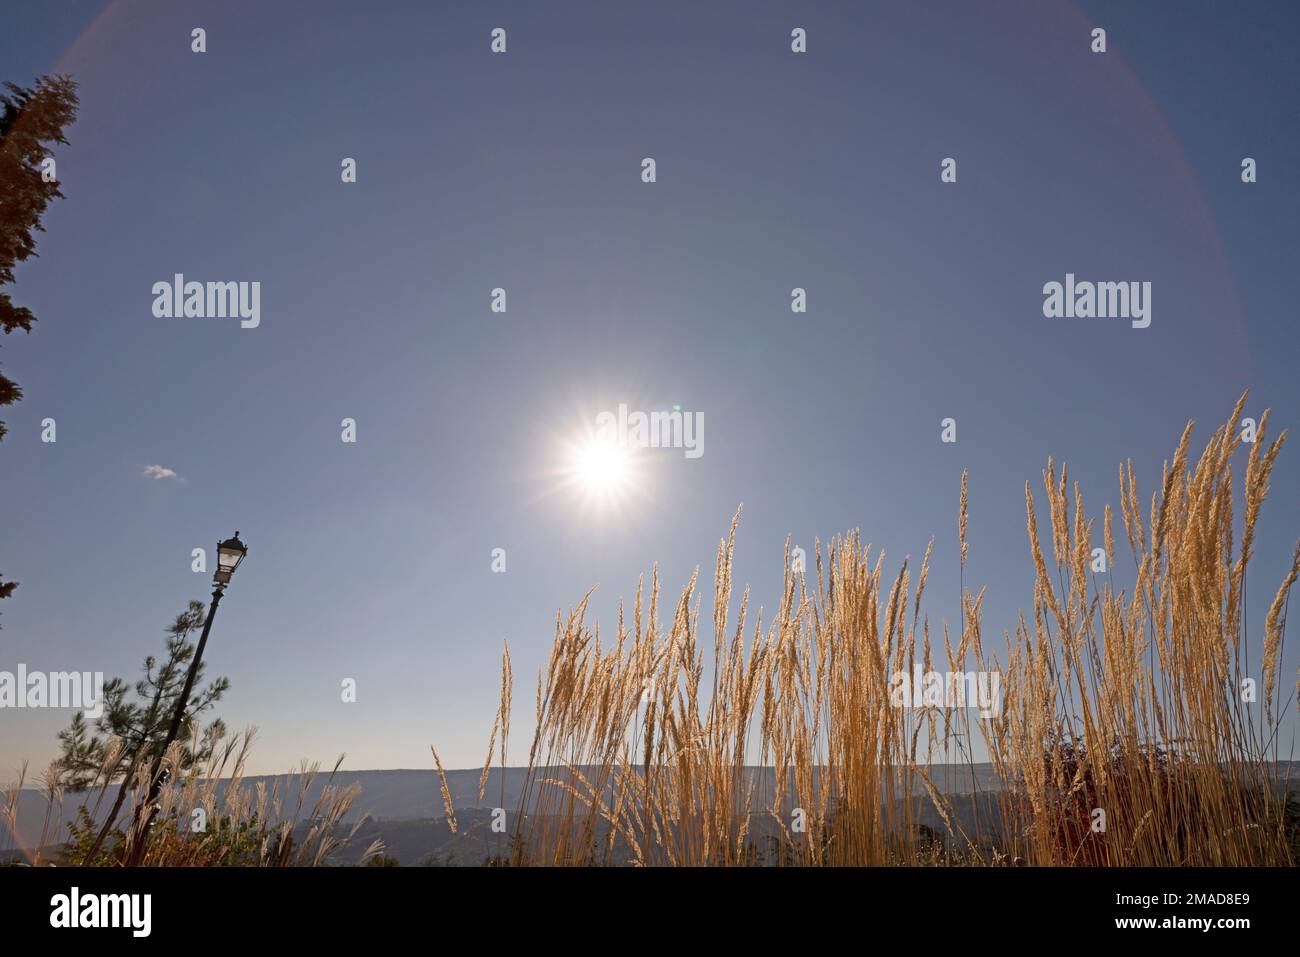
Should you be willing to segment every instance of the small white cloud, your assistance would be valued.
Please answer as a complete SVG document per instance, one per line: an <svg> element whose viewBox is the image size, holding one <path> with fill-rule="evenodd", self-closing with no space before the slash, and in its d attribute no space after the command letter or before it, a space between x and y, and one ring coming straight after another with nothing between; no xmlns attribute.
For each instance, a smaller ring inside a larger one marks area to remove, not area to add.
<svg viewBox="0 0 1300 957"><path fill-rule="evenodd" d="M144 466L141 473L142 477L157 479L166 479L177 478L178 474L175 470L154 464Z"/></svg>

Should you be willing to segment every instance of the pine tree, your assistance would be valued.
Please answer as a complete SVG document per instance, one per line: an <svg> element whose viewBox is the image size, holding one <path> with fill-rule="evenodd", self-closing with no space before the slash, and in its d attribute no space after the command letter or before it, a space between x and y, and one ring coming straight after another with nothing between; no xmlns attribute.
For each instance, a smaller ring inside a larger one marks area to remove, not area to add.
<svg viewBox="0 0 1300 957"><path fill-rule="evenodd" d="M14 266L36 254L34 231L44 231L40 220L52 199L63 197L56 178L45 175L44 161L52 155L51 144L67 144L63 129L75 120L78 104L75 80L65 76L45 76L32 88L5 82L8 94L0 94L0 209L0 286L14 284ZM0 291L0 328L7 335L17 328L29 333L35 317L28 308L14 305L8 294ZM0 373L0 405L9 405L21 398L22 390L11 380ZM6 432L0 421L0 439Z"/></svg>
<svg viewBox="0 0 1300 957"><path fill-rule="evenodd" d="M75 791L83 790L93 782L103 758L102 743L100 738L91 734L90 728L82 712L77 712L73 717L70 727L57 735L62 747L62 754L59 760L60 775L64 785Z"/></svg>
<svg viewBox="0 0 1300 957"><path fill-rule="evenodd" d="M104 683L101 715L93 722L94 734L82 711L75 714L69 727L58 734L63 753L58 761L61 784L70 791L80 791L95 785L106 787L115 781L121 782L115 802L92 848L95 853L111 831L138 770L147 766L159 755L197 646L190 636L203 627L206 609L202 602L192 601L166 630L165 657L161 664L153 655L144 658L143 677L132 686L118 677ZM200 727L197 718L216 704L229 687L228 678L220 677L201 689L204 667L200 662L193 691L187 704L177 740L181 748L181 768L208 762L224 738L227 730L220 718Z"/></svg>
<svg viewBox="0 0 1300 957"><path fill-rule="evenodd" d="M6 582L0 579L0 599L6 598L11 595L18 584L17 582Z"/></svg>
<svg viewBox="0 0 1300 957"><path fill-rule="evenodd" d="M66 144L64 128L75 121L78 104L76 82L67 76L44 76L31 88L5 82L8 94L0 94L0 286L14 284L14 266L36 254L33 231L42 231L41 218L53 198L63 198L56 178L44 175L43 163L51 156L50 144ZM17 328L29 333L35 317L27 307L15 306L7 293L0 291L0 329L7 335ZM22 388L0 372L0 406L10 405L22 398ZM9 597L18 583L0 581L0 599ZM0 420L0 440L6 433L5 423Z"/></svg>
<svg viewBox="0 0 1300 957"><path fill-rule="evenodd" d="M59 762L62 786L77 792L97 783L102 771L103 783L129 778L136 767L158 755L179 698L196 647L190 636L203 626L206 611L204 603L192 600L166 631L165 658L161 663L152 655L143 659L143 677L132 686L118 677L104 683L101 716L94 721L94 735L82 712L76 712L69 728L57 734L63 748ZM182 745L182 767L207 760L225 734L225 726L218 718L199 731L197 746L191 749L197 717L214 706L230 685L227 678L222 677L191 694L177 740ZM118 747L109 767L104 768L110 738L118 739ZM195 681L196 690L201 684L205 665L200 664Z"/></svg>

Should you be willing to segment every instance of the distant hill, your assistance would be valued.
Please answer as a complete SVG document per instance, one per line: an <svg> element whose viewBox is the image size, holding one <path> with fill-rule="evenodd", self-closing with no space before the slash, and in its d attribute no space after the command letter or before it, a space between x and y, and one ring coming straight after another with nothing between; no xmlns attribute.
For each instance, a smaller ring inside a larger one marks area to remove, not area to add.
<svg viewBox="0 0 1300 957"><path fill-rule="evenodd" d="M480 769L449 770L445 774L462 835L477 834L468 841L474 850L457 852L451 837L445 818L437 771L404 769L338 772L333 782L338 787L358 783L363 787L351 817L366 813L371 819L358 835L359 848L378 836L402 863L414 863L431 855L451 858L440 863L469 863L455 858L468 854L481 864L483 848L494 848L501 840L488 829L491 808L504 807L511 815L519 808L526 774L525 768L491 769L482 801L478 799ZM1001 787L990 763L970 765L933 765L926 769L939 792L952 796L993 793ZM45 793L29 788L20 795L18 809L18 844L29 848L40 841L47 811ZM98 790L79 794L67 794L51 816L45 844L60 844L68 835L66 823L74 819L81 803L92 808L99 798ZM287 814L297 803L300 778L295 774L243 778L240 787L252 789L262 782L269 790L279 785ZM770 803L774 785L771 768L747 768L754 781L755 803ZM1292 790L1300 790L1300 762L1278 762L1274 779L1289 782ZM308 811L320 794L328 775L318 774L302 804ZM16 841L0 824L0 857L11 857ZM104 795L95 818L102 821L118 792L115 785ZM960 817L973 814L974 802L953 800ZM912 793L924 793L918 783ZM219 793L228 785L222 781Z"/></svg>
<svg viewBox="0 0 1300 957"><path fill-rule="evenodd" d="M401 821L442 818L444 811L438 776L435 770L397 770L339 771L332 783L343 788L357 782L363 787L352 814L368 814L376 820ZM527 769L520 767L490 770L482 801L477 798L481 769L447 770L447 783L455 810L504 807L512 811L519 808ZM962 793L973 791L972 780L982 792L994 788L997 783L990 764L976 764L973 777L967 766L937 766L932 770L936 786L943 792ZM19 799L18 828L23 847L39 841L46 818L45 792L27 788ZM65 794L62 808L55 808L47 833L57 842L67 837L66 821L75 820L77 808L85 802L90 808L100 799L98 790L77 794ZM282 794L291 795L296 805L300 778L295 774L242 778L241 787L253 789L262 782L270 792L278 783ZM328 775L318 773L302 804L309 809L321 793ZM116 798L118 786L109 787L95 815L101 821ZM750 768L748 772L766 780L766 788L755 788L771 797L771 769ZM8 834L0 834L0 854L14 845ZM218 794L224 793L225 782L218 786Z"/></svg>

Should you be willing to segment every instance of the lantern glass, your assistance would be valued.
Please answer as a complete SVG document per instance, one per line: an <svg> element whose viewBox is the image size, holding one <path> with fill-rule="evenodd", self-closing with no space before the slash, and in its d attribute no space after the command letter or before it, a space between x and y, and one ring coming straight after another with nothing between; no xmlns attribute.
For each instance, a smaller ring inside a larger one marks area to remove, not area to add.
<svg viewBox="0 0 1300 957"><path fill-rule="evenodd" d="M236 536L218 544L218 569L216 575L217 580L223 583L228 582L231 575L246 555L248 549L238 538L238 532Z"/></svg>

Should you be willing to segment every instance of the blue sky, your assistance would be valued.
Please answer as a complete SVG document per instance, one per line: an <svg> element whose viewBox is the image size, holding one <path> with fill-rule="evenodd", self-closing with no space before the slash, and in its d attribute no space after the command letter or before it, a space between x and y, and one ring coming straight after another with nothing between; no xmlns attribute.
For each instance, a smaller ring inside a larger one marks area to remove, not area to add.
<svg viewBox="0 0 1300 957"><path fill-rule="evenodd" d="M185 601L209 594L189 555L238 529L251 551L222 604L205 660L233 684L219 711L231 727L260 726L254 772L348 752L348 768L429 767L432 741L449 767L478 765L495 708L500 644L508 637L524 702L551 643L554 615L598 583L594 611L604 627L655 561L671 594L712 557L737 503L744 502L735 580L752 584L755 604L776 606L786 535L802 545L856 527L895 563L935 539L929 610L932 622L958 617L955 526L960 471L971 470L970 584L987 584L985 631L997 636L1032 599L1022 490L1051 457L1067 461L1093 512L1118 502L1117 463L1130 456L1148 496L1187 419L1198 419L1197 448L1249 387L1248 415L1270 406L1276 427L1300 425L1294 285L1298 247L1296 10L1287 4L847 4L173 3L119 0L29 5L3 13L0 80L69 71L81 82L81 116L57 154L63 193L11 294L40 318L32 333L0 342L0 363L25 388L0 449L0 569L22 585L0 610L0 667L133 674ZM704 415L706 455L652 455L643 495L613 517L550 490L563 443L620 401L645 410L677 405ZM1300 456L1293 442L1279 457L1250 580L1250 621L1258 627L1299 535ZM1065 277L1152 282L1152 325L1044 319L1041 288ZM179 271L191 279L261 281L261 324L153 317L151 287ZM7 711L0 743L0 774L49 761L66 712ZM1288 642L1284 690L1300 665L1300 641ZM1108 29L1109 53L1088 52L1092 27ZM507 55L489 53L489 30L508 29ZM939 421L957 418L958 443L939 443ZM1243 156L1259 161L1259 183L1240 183ZM793 26L808 30L808 54L789 52ZM958 183L940 184L939 161L957 159ZM808 289L808 313L790 313L793 286ZM357 158L358 183L340 183L342 158ZM339 442L342 418L358 420L357 444ZM489 293L507 288L508 313L489 312ZM176 470L175 481L141 477L149 463ZM190 52L190 30L206 28L208 53ZM57 419L57 444L38 441L44 417ZM358 702L340 702L341 679L357 680ZM657 183L639 180L645 156L657 159ZM494 547L507 549L507 573L491 573Z"/></svg>

